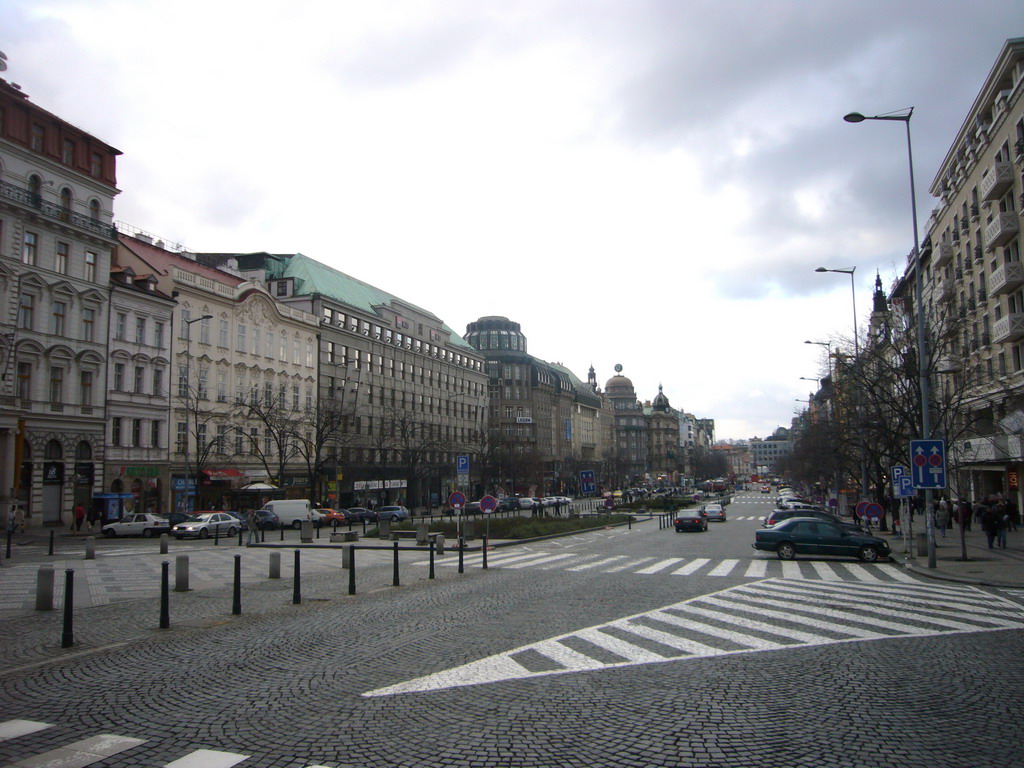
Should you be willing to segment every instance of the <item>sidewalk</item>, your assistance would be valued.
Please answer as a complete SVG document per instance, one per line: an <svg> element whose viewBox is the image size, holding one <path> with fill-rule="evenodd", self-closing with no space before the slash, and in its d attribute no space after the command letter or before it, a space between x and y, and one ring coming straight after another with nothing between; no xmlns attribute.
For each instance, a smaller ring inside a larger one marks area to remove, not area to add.
<svg viewBox="0 0 1024 768"><path fill-rule="evenodd" d="M967 561L962 559L963 553L958 525L947 529L945 538L937 528L935 532L936 550L936 568L929 568L927 554L918 555L916 540L910 554L904 553L905 545L901 538L885 533L874 532L888 540L892 549L892 560L899 562L916 575L951 581L984 585L1024 588L1024 525L1007 532L1007 548L988 548L987 537L978 523L972 523L972 530L965 532ZM914 534L917 539L917 535L925 532L923 518L915 518Z"/></svg>

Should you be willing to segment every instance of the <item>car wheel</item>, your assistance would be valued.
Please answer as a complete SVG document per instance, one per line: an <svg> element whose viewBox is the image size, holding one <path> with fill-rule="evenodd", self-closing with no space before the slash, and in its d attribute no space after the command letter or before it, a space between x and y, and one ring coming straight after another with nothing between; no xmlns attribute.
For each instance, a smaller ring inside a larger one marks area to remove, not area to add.
<svg viewBox="0 0 1024 768"><path fill-rule="evenodd" d="M859 558L864 562L876 562L879 556L876 548L871 545L866 545L859 550Z"/></svg>
<svg viewBox="0 0 1024 768"><path fill-rule="evenodd" d="M796 554L794 545L790 542L783 542L778 545L777 551L777 555L780 560L793 560Z"/></svg>
<svg viewBox="0 0 1024 768"><path fill-rule="evenodd" d="M146 538L151 538L155 535L153 529L144 529L143 533L143 537Z"/></svg>
<svg viewBox="0 0 1024 768"><path fill-rule="evenodd" d="M209 538L210 534L208 529L206 528L202 528L199 534L199 538L205 539Z"/></svg>
<svg viewBox="0 0 1024 768"><path fill-rule="evenodd" d="M392 515L390 519L391 519L391 522L398 522L400 519L398 515Z"/></svg>
<svg viewBox="0 0 1024 768"><path fill-rule="evenodd" d="M229 537L233 537L237 535L238 531L237 527L232 526L228 528L227 535Z"/></svg>
<svg viewBox="0 0 1024 768"><path fill-rule="evenodd" d="M300 520L294 520L292 525L293 529L298 530L302 529L301 528L302 521Z"/></svg>
<svg viewBox="0 0 1024 768"><path fill-rule="evenodd" d="M102 531L105 537L112 538L116 537L116 532L112 529L109 528Z"/></svg>

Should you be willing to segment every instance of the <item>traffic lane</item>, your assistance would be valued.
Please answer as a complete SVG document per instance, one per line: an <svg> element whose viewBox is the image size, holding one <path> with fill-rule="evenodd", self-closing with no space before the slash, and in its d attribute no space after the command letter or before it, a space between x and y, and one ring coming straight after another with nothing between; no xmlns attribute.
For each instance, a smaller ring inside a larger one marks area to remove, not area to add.
<svg viewBox="0 0 1024 768"><path fill-rule="evenodd" d="M135 644L126 652L3 681L5 696L21 705L16 715L94 729L93 712L104 712L104 730L151 738L153 754L192 744L255 754L247 765L279 765L283 755L327 765L367 764L468 765L653 765L848 764L853 754L858 765L950 764L964 756L946 740L965 739L965 753L1002 755L1004 763L972 760L970 765L1013 764L974 727L955 717L956 709L970 703L973 718L995 718L995 701L1010 702L1021 674L1013 642L1021 642L1020 632L899 639L691 659L369 698L363 693L411 676L473 661L489 653L635 612L637 606L659 606L693 589L666 596L656 580L497 570L423 589L391 590L323 609L247 619L200 633L175 633L173 658L167 652L167 638ZM873 723L869 745L862 728L842 728L855 713L873 712L884 702L884 722ZM986 700L979 705L968 681L986 685ZM1021 727L1013 723L1002 733L1013 742ZM891 742L883 755L872 753L870 744ZM930 752L915 745L939 743L942 751ZM907 665L919 657L927 665Z"/></svg>

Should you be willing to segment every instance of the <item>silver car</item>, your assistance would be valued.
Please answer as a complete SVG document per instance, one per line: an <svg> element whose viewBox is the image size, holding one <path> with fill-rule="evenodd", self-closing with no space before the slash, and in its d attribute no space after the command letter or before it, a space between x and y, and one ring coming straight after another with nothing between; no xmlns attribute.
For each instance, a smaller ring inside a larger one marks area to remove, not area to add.
<svg viewBox="0 0 1024 768"><path fill-rule="evenodd" d="M723 506L718 503L710 503L703 506L702 509L705 514L708 521L715 521L726 522L726 513Z"/></svg>
<svg viewBox="0 0 1024 768"><path fill-rule="evenodd" d="M150 537L169 532L171 527L168 519L147 513L128 514L121 520L103 525L102 530L103 535L110 537L134 535L140 535L144 537Z"/></svg>
<svg viewBox="0 0 1024 768"><path fill-rule="evenodd" d="M240 526L240 521L231 515L224 512L208 512L197 514L192 518L174 526L171 533L177 539L188 537L208 538L215 535L232 537L238 533Z"/></svg>

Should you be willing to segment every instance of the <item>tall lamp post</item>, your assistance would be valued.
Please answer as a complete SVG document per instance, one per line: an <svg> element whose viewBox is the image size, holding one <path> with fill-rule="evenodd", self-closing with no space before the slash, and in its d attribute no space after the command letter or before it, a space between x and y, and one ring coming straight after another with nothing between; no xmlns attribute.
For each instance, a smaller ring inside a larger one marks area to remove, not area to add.
<svg viewBox="0 0 1024 768"><path fill-rule="evenodd" d="M192 479L189 450L191 425L191 391L190 368L191 356L190 347L191 325L196 322L212 319L212 315L207 314L197 318L185 319L186 331L186 356L185 389L186 394L185 407L186 428L184 446L185 476L185 507L187 512L192 512L192 503L189 493L190 489L189 484Z"/></svg>
<svg viewBox="0 0 1024 768"><path fill-rule="evenodd" d="M807 344L825 346L827 349L827 364L829 376L831 377L832 371L831 362L832 358L831 347L831 341L825 342L806 340L803 342Z"/></svg>
<svg viewBox="0 0 1024 768"><path fill-rule="evenodd" d="M864 439L862 416L860 412L860 387L856 387L855 412L857 416L860 447L861 493L862 500L868 500L868 484L866 454L866 447ZM854 275L856 266L848 268L834 268L818 267L815 271L819 273L835 273L846 274L850 275L854 327L854 341L855 359L860 361L859 350L859 339L856 308L855 281Z"/></svg>
<svg viewBox="0 0 1024 768"><path fill-rule="evenodd" d="M898 114L892 113L868 117L856 112L845 115L844 120L851 123L859 123L866 120L895 121L904 122L906 129L914 249L913 254L915 279L918 356L918 372L921 402L921 440L928 440L931 435L929 409L929 395L928 367L923 298L923 281L920 260L920 253L910 123L914 108L910 107ZM936 568L936 559L934 528L934 515L932 509L932 489L925 489L925 509L927 538L928 568Z"/></svg>

